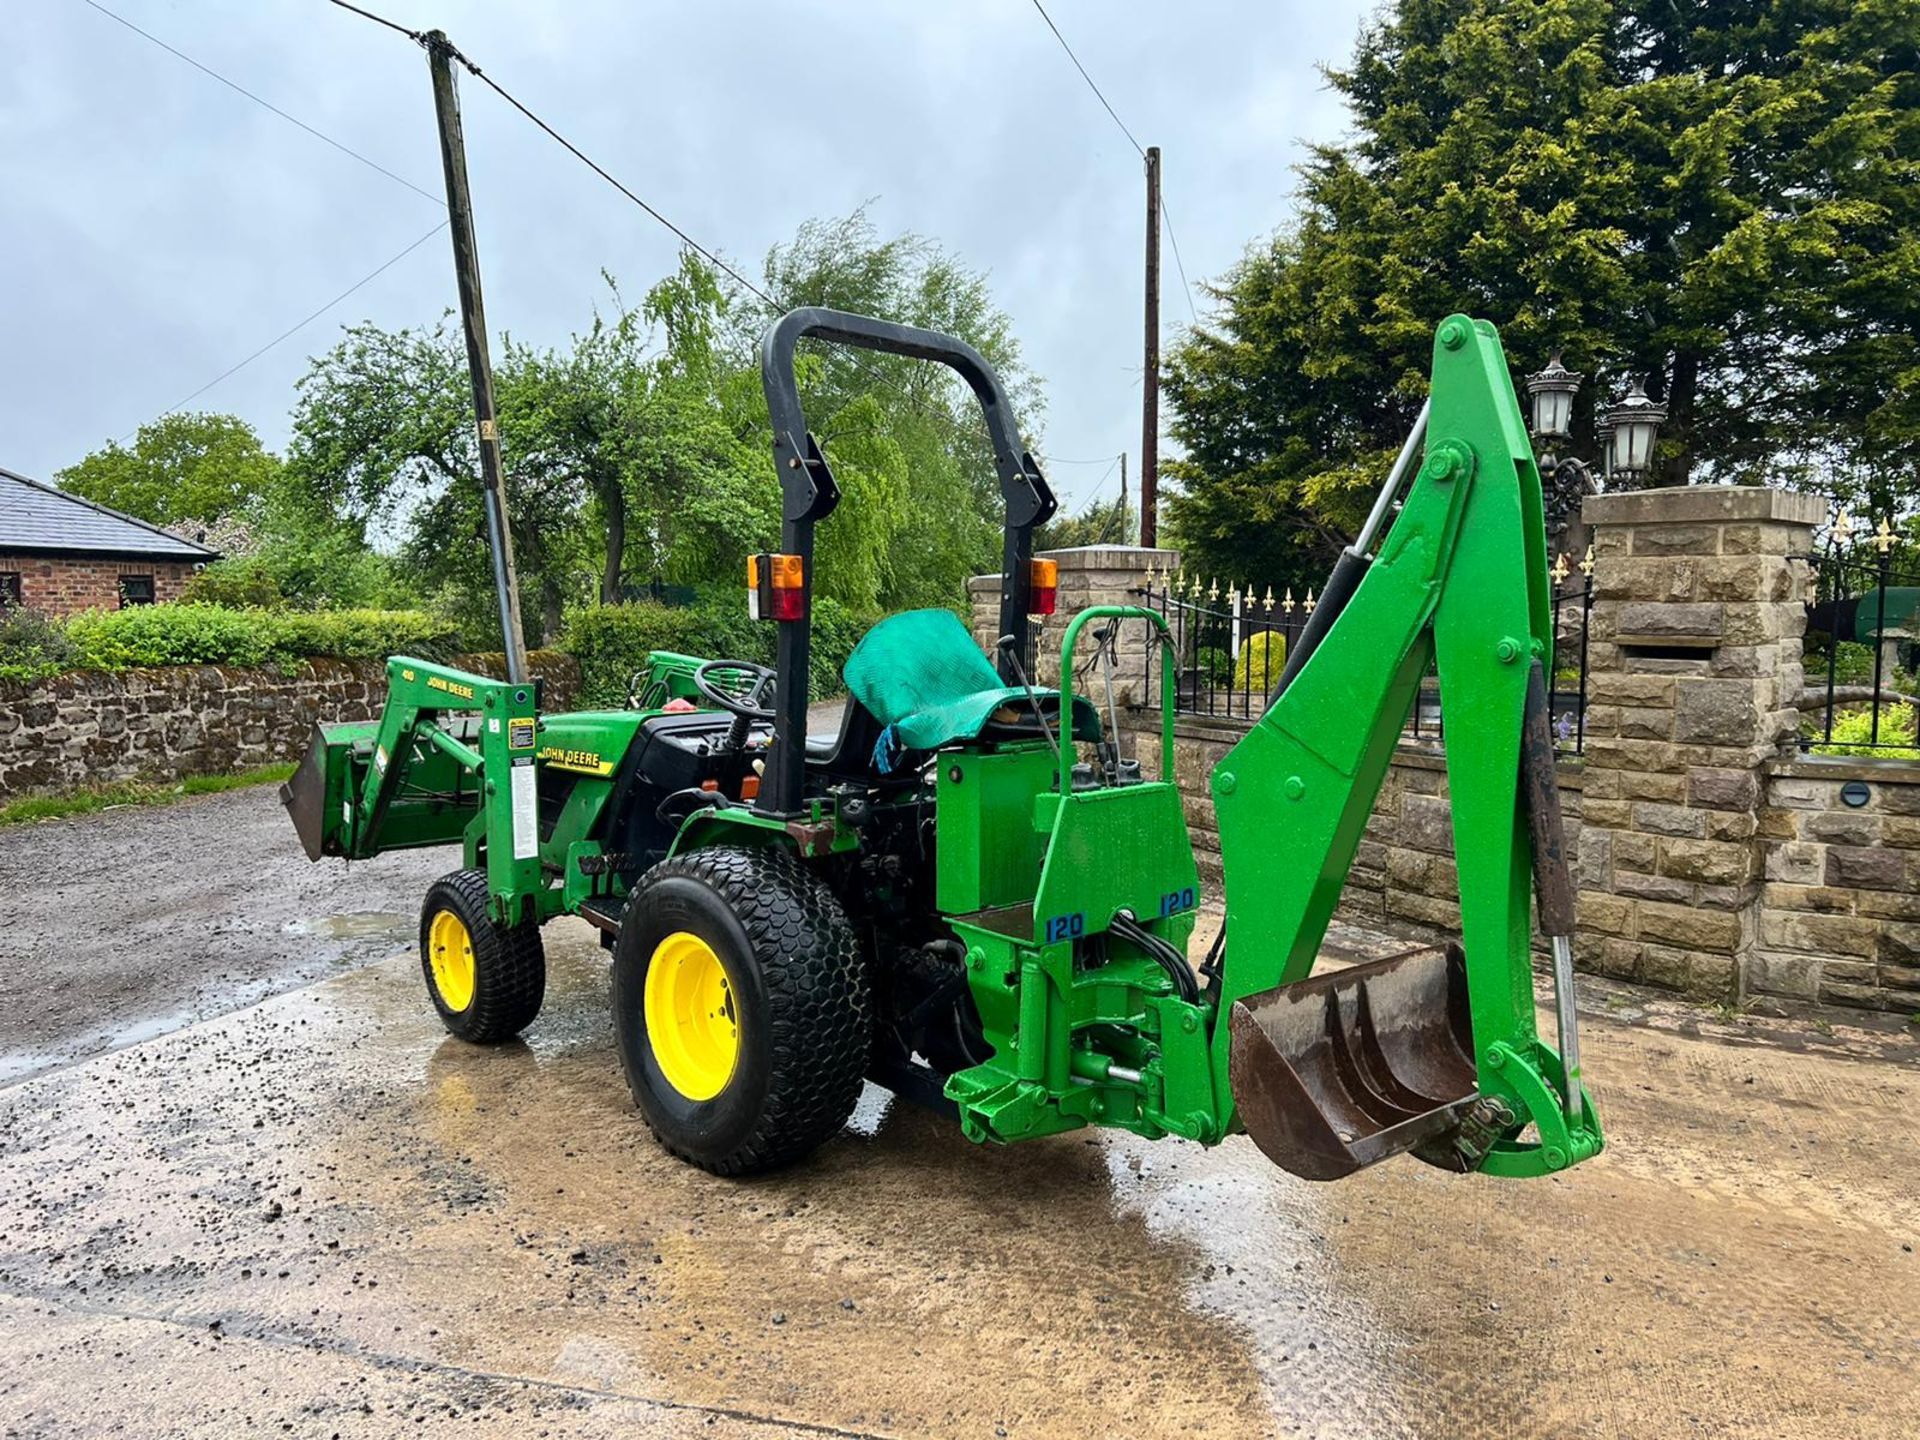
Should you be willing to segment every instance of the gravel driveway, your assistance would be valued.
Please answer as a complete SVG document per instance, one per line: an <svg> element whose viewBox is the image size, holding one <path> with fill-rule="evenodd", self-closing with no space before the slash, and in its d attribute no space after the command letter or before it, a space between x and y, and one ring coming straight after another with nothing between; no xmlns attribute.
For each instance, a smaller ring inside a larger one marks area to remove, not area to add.
<svg viewBox="0 0 1920 1440"><path fill-rule="evenodd" d="M308 862L277 799L277 785L264 785L153 807L130 807L0 830L0 1084L249 1005L353 965L392 954L411 943L421 895L431 880L458 862L453 851L399 852L356 864Z"/></svg>

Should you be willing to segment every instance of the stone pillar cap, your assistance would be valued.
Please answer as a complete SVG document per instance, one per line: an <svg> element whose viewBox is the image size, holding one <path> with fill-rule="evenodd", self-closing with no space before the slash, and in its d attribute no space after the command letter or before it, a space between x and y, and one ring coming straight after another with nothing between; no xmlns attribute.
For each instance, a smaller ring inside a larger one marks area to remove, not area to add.
<svg viewBox="0 0 1920 1440"><path fill-rule="evenodd" d="M1820 496L1759 486L1697 485L1587 496L1583 502L1580 516L1587 525L1624 524L1729 522L1771 522L1817 526L1826 516L1826 504Z"/></svg>

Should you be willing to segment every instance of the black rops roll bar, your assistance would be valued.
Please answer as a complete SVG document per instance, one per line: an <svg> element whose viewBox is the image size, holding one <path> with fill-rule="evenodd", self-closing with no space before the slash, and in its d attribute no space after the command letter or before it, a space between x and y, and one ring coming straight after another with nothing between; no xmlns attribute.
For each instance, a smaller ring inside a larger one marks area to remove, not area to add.
<svg viewBox="0 0 1920 1440"><path fill-rule="evenodd" d="M1028 625L1033 528L1054 516L1058 504L1034 459L1021 442L1006 394L993 368L970 344L946 334L825 308L805 306L788 313L767 330L761 345L762 382L774 434L774 454L783 493L782 552L802 556L806 621L780 622L775 656L778 679L773 745L756 809L789 816L799 813L803 791L810 641L813 526L834 510L841 495L823 453L806 425L794 368L797 343L804 337L946 364L966 380L982 407L1006 508L999 633L1019 636L1019 654L997 656L1000 673L1012 684L1022 669L1032 673Z"/></svg>

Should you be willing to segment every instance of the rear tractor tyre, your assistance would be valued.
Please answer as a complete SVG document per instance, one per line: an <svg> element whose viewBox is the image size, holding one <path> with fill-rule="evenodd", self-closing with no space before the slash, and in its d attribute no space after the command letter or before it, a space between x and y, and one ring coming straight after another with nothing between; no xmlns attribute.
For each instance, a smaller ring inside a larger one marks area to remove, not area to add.
<svg viewBox="0 0 1920 1440"><path fill-rule="evenodd" d="M866 959L840 904L830 890L785 849L712 848L661 862L641 878L629 898L612 957L615 1033L632 1095L657 1139L674 1155L710 1172L734 1177L770 1170L798 1160L838 1133L854 1109L868 1065L872 1031L871 988Z"/></svg>
<svg viewBox="0 0 1920 1440"><path fill-rule="evenodd" d="M441 878L429 888L422 907L420 930L421 969L433 1004L448 1032L471 1043L492 1044L513 1038L536 1018L544 997L546 971L539 927L529 921L503 927L492 918L484 871L463 869Z"/></svg>

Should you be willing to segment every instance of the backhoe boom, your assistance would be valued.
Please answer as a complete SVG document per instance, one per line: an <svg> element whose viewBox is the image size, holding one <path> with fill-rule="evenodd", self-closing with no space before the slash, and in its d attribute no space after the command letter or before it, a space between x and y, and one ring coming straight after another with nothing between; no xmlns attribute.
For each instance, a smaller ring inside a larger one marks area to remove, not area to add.
<svg viewBox="0 0 1920 1440"><path fill-rule="evenodd" d="M1224 867L1229 952L1224 974L1212 1055L1216 1085L1263 1148L1290 1168L1338 1175L1403 1149L1454 1167L1523 1175L1558 1170L1598 1151L1602 1140L1590 1103L1574 1082L1569 1108L1558 1055L1540 1040L1535 1024L1528 906L1533 853L1522 795L1522 725L1533 666L1551 667L1552 622L1538 476L1504 356L1492 326L1454 315L1437 331L1425 457L1376 556L1348 555L1360 578L1317 646L1211 778ZM1445 745L1464 956L1417 955L1289 991L1310 972L1422 678L1436 665L1445 706ZM1279 1105L1301 1128L1281 1135L1267 1113ZM1515 1139L1531 1123L1539 1140Z"/></svg>

